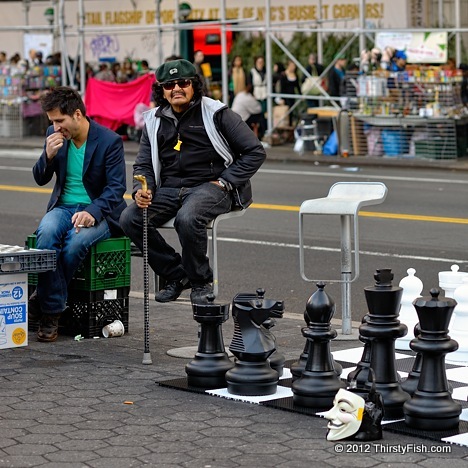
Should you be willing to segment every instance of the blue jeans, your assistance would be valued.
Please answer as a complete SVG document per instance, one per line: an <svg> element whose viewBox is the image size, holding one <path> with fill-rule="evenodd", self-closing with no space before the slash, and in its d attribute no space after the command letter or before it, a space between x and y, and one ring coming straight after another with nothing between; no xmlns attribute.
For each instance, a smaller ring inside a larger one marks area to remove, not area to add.
<svg viewBox="0 0 468 468"><path fill-rule="evenodd" d="M90 247L100 241L110 237L110 232L106 219L93 227L80 229L77 234L71 220L73 214L84 209L86 205L77 205L73 206L59 206L54 208L43 217L37 230L37 240L36 247L39 249L56 250L56 270L38 274L37 295L42 312L46 314L60 314L65 310L68 293L68 285L75 272L88 253Z"/></svg>
<svg viewBox="0 0 468 468"><path fill-rule="evenodd" d="M153 196L152 202L148 209L148 262L157 275L162 277L168 281L180 280L187 277L192 284L205 284L213 281L213 275L207 256L208 239L206 225L219 215L231 210L231 198L230 194L215 184L208 182L195 187L187 188L170 188L166 187L158 188ZM134 202L124 210L120 218L120 223L124 232L135 244L139 248L143 251L143 211ZM175 217L174 226L179 238L182 249L182 255L176 252L159 233L157 228Z"/></svg>

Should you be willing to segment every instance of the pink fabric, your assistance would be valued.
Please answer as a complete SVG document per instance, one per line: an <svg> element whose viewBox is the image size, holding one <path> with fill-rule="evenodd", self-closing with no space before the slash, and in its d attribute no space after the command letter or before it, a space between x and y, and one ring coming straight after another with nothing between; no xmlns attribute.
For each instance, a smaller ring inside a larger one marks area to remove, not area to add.
<svg viewBox="0 0 468 468"><path fill-rule="evenodd" d="M156 76L152 73L148 73L128 83L117 83L101 81L94 78L89 78L84 99L88 116L97 122L113 130L115 130L124 124L135 126L134 115L135 108L138 103L143 103L149 106L151 94L151 88Z"/></svg>

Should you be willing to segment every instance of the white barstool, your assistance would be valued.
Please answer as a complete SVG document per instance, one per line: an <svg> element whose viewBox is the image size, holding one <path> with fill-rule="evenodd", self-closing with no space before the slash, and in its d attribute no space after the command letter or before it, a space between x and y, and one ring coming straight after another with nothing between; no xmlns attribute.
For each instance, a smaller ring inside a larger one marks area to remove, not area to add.
<svg viewBox="0 0 468 468"><path fill-rule="evenodd" d="M379 204L385 200L387 193L387 187L382 182L338 182L331 186L327 197L323 198L307 200L302 203L299 212L299 240L300 262L300 274L305 281L314 282L321 281L333 283L342 283L342 335L351 335L352 331L350 307L350 283L354 282L359 276L359 237L358 216L360 207ZM341 221L341 279L326 280L322 278L318 279L311 279L306 276L304 264L304 230L303 219L304 215L340 215ZM351 232L351 218L354 218L354 278L353 271Z"/></svg>
<svg viewBox="0 0 468 468"><path fill-rule="evenodd" d="M218 249L217 245L218 235L217 231L218 225L221 221L239 217L245 214L245 209L240 210L234 210L220 215L208 224L207 229L211 231L211 239L209 251L210 264L213 271L213 293L217 298L219 289L218 270ZM174 218L173 218L157 229L174 229ZM158 289L158 282L156 282L156 289Z"/></svg>

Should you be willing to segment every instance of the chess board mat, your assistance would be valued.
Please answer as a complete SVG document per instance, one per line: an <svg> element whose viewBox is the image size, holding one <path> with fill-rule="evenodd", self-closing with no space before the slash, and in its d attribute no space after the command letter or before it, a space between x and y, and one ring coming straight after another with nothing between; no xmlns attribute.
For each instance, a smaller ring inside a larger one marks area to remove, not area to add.
<svg viewBox="0 0 468 468"><path fill-rule="evenodd" d="M382 424L383 430L420 438L468 446L468 367L460 365L446 363L446 372L448 381L453 389L452 398L461 404L462 410L458 427L450 430L436 431L421 430L408 427L403 420L388 420L384 418ZM187 377L173 379L157 382L159 385L176 389L204 394L251 403L263 405L281 410L289 411L316 417L322 417L323 408L311 408L295 405L293 401L293 393L291 389L292 377L289 367L294 361L287 361L275 394L262 396L243 396L230 394L226 388L207 390L203 388L188 385ZM335 361L343 367L341 378L346 381L347 375L354 370L362 355L363 347L356 347L332 352ZM411 351L397 351L395 355L396 369L403 381L412 370L415 354Z"/></svg>

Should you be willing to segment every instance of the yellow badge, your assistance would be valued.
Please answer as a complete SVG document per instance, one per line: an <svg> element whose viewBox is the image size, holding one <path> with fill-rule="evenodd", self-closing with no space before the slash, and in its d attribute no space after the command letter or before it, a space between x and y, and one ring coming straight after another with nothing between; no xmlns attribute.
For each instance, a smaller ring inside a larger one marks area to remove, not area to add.
<svg viewBox="0 0 468 468"><path fill-rule="evenodd" d="M178 140L175 146L174 145L174 150L179 151L180 151L181 144L182 144L181 140L178 139Z"/></svg>

